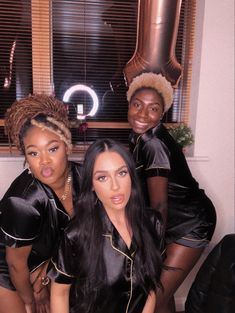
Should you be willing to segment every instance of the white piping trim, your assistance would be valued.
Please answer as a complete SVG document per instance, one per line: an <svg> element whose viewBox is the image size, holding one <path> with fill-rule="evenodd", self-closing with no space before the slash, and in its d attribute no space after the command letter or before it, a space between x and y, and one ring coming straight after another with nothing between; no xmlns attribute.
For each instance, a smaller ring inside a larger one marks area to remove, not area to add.
<svg viewBox="0 0 235 313"><path fill-rule="evenodd" d="M60 270L57 266L55 262L54 263L52 259L51 261L57 271L58 272L70 278L75 278L75 276L72 276Z"/></svg>
<svg viewBox="0 0 235 313"><path fill-rule="evenodd" d="M49 200L56 209L57 210L64 214L66 216L70 219L69 215L67 213L60 209L58 207L56 204L55 200L53 199L49 199Z"/></svg>
<svg viewBox="0 0 235 313"><path fill-rule="evenodd" d="M11 235L4 231L2 227L0 229L1 229L3 233L11 238L18 240L25 241L30 241L36 238L38 236L35 236L31 238L27 239L25 238L21 238L15 237Z"/></svg>
<svg viewBox="0 0 235 313"><path fill-rule="evenodd" d="M120 250L115 247L112 242L112 235L103 234L103 236L108 237L110 240L111 247L115 250L122 254L126 257L131 261L130 274L130 294L129 299L127 304L125 313L128 313L129 308L132 297L133 291L133 261L130 257Z"/></svg>

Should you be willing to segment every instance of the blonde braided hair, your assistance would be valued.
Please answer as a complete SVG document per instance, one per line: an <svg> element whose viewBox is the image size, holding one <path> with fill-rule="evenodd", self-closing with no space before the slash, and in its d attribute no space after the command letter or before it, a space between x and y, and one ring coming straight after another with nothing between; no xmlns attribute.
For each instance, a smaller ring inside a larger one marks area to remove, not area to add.
<svg viewBox="0 0 235 313"><path fill-rule="evenodd" d="M12 105L7 111L5 117L5 132L9 138L10 144L13 142L20 151L24 152L24 148L22 140L22 130L26 123L30 123L31 125L35 125L35 118L40 115L45 117L45 121L37 121L41 128L45 128L55 133L66 143L69 148L71 148L71 134L69 128L68 112L64 104L52 96L50 96L43 94L33 94L35 95L30 95L22 99L15 101Z"/></svg>

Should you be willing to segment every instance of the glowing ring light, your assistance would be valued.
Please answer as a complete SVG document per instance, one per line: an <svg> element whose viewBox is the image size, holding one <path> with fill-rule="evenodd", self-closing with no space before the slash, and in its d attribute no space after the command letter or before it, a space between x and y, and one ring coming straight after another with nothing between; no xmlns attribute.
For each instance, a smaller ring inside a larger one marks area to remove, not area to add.
<svg viewBox="0 0 235 313"><path fill-rule="evenodd" d="M75 85L66 90L66 91L63 97L63 102L69 102L69 100L71 96L74 92L81 91L86 91L91 97L93 101L93 106L90 112L86 115L77 115L77 118L81 119L85 119L87 115L88 116L94 116L98 110L99 102L98 98L94 90L89 87L85 85L80 84L76 84L78 85Z"/></svg>

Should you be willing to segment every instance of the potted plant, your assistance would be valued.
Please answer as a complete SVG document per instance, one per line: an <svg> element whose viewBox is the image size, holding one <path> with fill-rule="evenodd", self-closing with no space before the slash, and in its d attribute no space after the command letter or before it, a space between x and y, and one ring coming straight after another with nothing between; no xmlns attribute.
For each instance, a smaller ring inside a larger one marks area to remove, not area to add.
<svg viewBox="0 0 235 313"><path fill-rule="evenodd" d="M190 127L183 123L180 124L176 126L170 126L168 129L168 130L170 134L181 147L182 147L183 151L185 151L185 147L189 146L190 145L194 142L194 137L192 131Z"/></svg>

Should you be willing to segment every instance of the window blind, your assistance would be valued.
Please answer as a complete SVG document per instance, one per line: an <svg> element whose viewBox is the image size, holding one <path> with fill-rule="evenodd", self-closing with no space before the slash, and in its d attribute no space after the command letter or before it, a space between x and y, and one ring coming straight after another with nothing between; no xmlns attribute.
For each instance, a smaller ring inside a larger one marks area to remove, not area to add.
<svg viewBox="0 0 235 313"><path fill-rule="evenodd" d="M127 117L126 87L123 75L123 68L132 56L135 50L136 40L138 0L119 1L101 0L86 0L82 1L74 0L9 0L0 2L0 118L0 145L7 146L7 140L3 130L5 112L11 103L17 98L21 98L32 92L43 92L53 94L62 101L65 92L68 88L76 84L83 84L89 86L96 91L99 101L99 109L95 116L87 118L88 128L85 133L78 127L80 122L74 123L72 130L74 144L91 142L100 137L110 137L126 143L129 132ZM194 31L196 8L196 0L182 0L180 20L176 46L176 56L183 69L182 75L179 85L175 91L173 107L165 117L165 123L172 123L187 122L190 108L191 69L193 53ZM76 92L69 98L69 114L71 121L76 121L77 105L81 105L87 113L92 109L92 98L85 92Z"/></svg>

